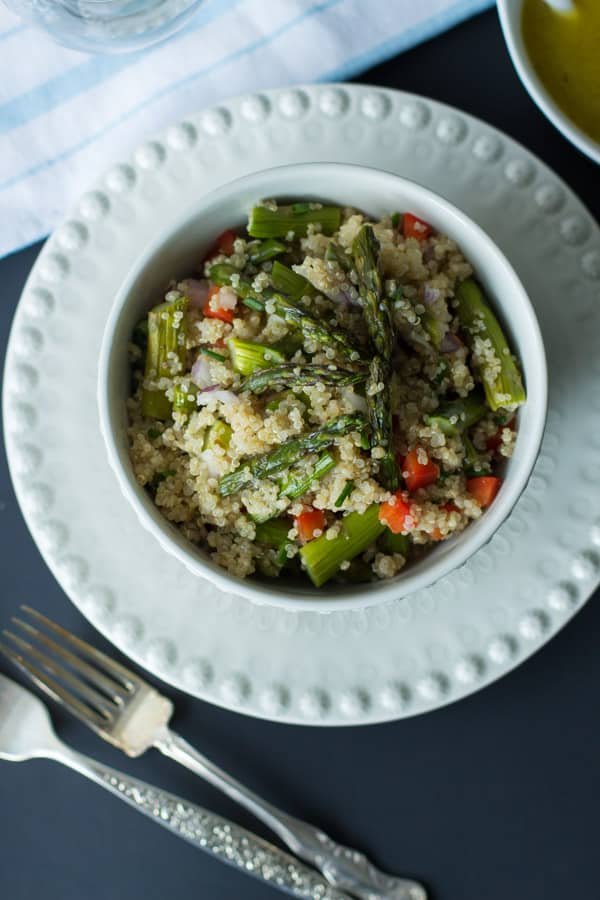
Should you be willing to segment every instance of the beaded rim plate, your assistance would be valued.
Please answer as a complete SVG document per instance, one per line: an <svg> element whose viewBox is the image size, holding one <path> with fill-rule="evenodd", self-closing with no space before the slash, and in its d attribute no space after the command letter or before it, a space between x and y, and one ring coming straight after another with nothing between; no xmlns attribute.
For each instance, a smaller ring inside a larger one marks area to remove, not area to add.
<svg viewBox="0 0 600 900"><path fill-rule="evenodd" d="M283 722L320 725L373 723L420 713L450 703L497 679L533 653L562 627L594 590L600 579L600 523L594 498L600 479L600 356L600 229L578 199L552 171L512 139L476 119L437 102L391 90L349 85L316 85L243 96L188 117L137 149L131 159L116 165L88 191L43 248L22 294L8 347L3 400L7 451L16 493L32 535L61 586L86 617L124 652L163 680L195 696L239 712ZM547 430L533 476L516 509L490 542L463 567L428 589L364 610L317 614L254 605L190 574L139 525L106 460L96 409L96 360L110 304L131 263L160 227L176 217L192 192L203 193L235 177L273 165L324 160L374 165L419 181L458 205L490 234L514 265L534 304L545 341L550 376Z"/></svg>

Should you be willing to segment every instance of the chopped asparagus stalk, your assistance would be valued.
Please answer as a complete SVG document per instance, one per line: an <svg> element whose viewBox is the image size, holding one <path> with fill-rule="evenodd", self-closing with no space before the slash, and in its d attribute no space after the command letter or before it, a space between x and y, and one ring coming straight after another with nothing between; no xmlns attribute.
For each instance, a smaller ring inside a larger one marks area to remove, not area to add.
<svg viewBox="0 0 600 900"><path fill-rule="evenodd" d="M331 368L325 365L285 363L269 369L261 369L256 371L245 380L242 386L243 391L259 394L267 390L279 388L296 389L306 386L318 384L327 384L340 387L364 382L366 378L366 372L355 372L338 368Z"/></svg>
<svg viewBox="0 0 600 900"><path fill-rule="evenodd" d="M278 518L272 518L256 526L256 541L278 549L285 545L289 542L288 533L291 527L290 519L283 517Z"/></svg>
<svg viewBox="0 0 600 900"><path fill-rule="evenodd" d="M286 252L287 248L285 244L273 239L260 242L257 246L250 249L250 261L255 265L259 265L274 258L282 253Z"/></svg>
<svg viewBox="0 0 600 900"><path fill-rule="evenodd" d="M371 428L371 447L383 447L384 455L379 462L379 480L387 490L393 491L397 489L399 482L398 468L391 449L392 441L392 420L388 387L389 381L389 366L384 363L380 356L374 356L370 365L366 395L369 421Z"/></svg>
<svg viewBox="0 0 600 900"><path fill-rule="evenodd" d="M293 325L302 331L305 338L309 338L320 344L329 346L352 359L358 359L361 355L344 331L337 329L325 324L308 312L302 305L280 295L276 294L273 298L276 312L289 324Z"/></svg>
<svg viewBox="0 0 600 900"><path fill-rule="evenodd" d="M211 266L209 270L209 278L215 285L224 286L231 285L231 277L240 274L240 271L232 265L227 263L219 263Z"/></svg>
<svg viewBox="0 0 600 900"><path fill-rule="evenodd" d="M303 334L297 330L293 330L272 346L287 359L292 358L297 351L303 348Z"/></svg>
<svg viewBox="0 0 600 900"><path fill-rule="evenodd" d="M272 346L245 341L231 336L227 341L230 352L232 366L235 371L245 376L250 375L258 370L264 369L285 361L285 357Z"/></svg>
<svg viewBox="0 0 600 900"><path fill-rule="evenodd" d="M522 404L527 399L520 374L498 320L484 299L481 290L473 279L468 279L459 286L456 295L458 306L458 317L473 351L477 337L489 341L495 358L492 367L488 367L485 360L475 353L473 361L480 372L488 404L493 411L503 407L510 407ZM499 363L500 373L495 372Z"/></svg>
<svg viewBox="0 0 600 900"><path fill-rule="evenodd" d="M425 423L431 426L437 426L443 433L449 436L456 436L476 423L485 415L488 410L485 400L483 389L475 388L466 398L453 401L437 409L434 414L425 416Z"/></svg>
<svg viewBox="0 0 600 900"><path fill-rule="evenodd" d="M334 505L337 508L341 507L346 499L350 496L355 487L355 484L353 480L347 482L335 501Z"/></svg>
<svg viewBox="0 0 600 900"><path fill-rule="evenodd" d="M216 445L226 450L229 445L232 434L232 429L229 424L221 420L216 420L207 430L204 437L203 446L203 450L214 448Z"/></svg>
<svg viewBox="0 0 600 900"><path fill-rule="evenodd" d="M361 415L341 415L332 420L320 429L291 440L268 453L251 459L221 478L219 484L219 492L221 496L228 496L239 491L251 481L269 476L294 465L307 453L321 451L331 445L337 437L356 431L361 431L367 424Z"/></svg>
<svg viewBox="0 0 600 900"><path fill-rule="evenodd" d="M331 234L339 228L341 217L341 209L337 207L321 207L313 209L303 204L300 209L297 205L289 206L283 206L273 210L263 206L254 207L250 214L247 230L250 237L263 238L272 238L285 237L292 231L296 237L306 235L309 225L320 225L322 233Z"/></svg>
<svg viewBox="0 0 600 900"><path fill-rule="evenodd" d="M235 278L234 290L246 305L256 304L257 308L263 310L266 300L272 300L275 308L275 312L287 322L300 330L304 336L317 342L331 347L354 358L358 358L360 354L344 331L332 328L320 321L300 304L278 293L272 294L263 292L259 297L253 289L251 283L242 279ZM239 274L233 267L220 264L212 267L210 271L210 277L217 284L231 284L231 277Z"/></svg>
<svg viewBox="0 0 600 900"><path fill-rule="evenodd" d="M271 277L272 285L275 290L284 294L294 300L299 300L304 296L315 296L317 292L313 285L304 277L283 264L277 259L272 266Z"/></svg>
<svg viewBox="0 0 600 900"><path fill-rule="evenodd" d="M190 382L182 382L173 386L173 412L179 412L188 415L197 409L197 403L196 398L198 391L198 387L194 384Z"/></svg>
<svg viewBox="0 0 600 900"><path fill-rule="evenodd" d="M328 261L332 261L337 263L343 271L347 272L351 271L353 264L352 257L344 251L342 247L334 241L330 241L326 249L325 258Z"/></svg>
<svg viewBox="0 0 600 900"><path fill-rule="evenodd" d="M379 545L382 551L389 554L398 553L407 558L409 551L410 544L408 536L400 533L396 534L386 528L379 540Z"/></svg>
<svg viewBox="0 0 600 900"><path fill-rule="evenodd" d="M312 469L309 473L304 472L298 476L291 472L286 478L280 491L280 496L286 496L290 499L297 499L307 492L311 487L313 483L321 478L336 465L336 460L329 452L325 451L319 458Z"/></svg>
<svg viewBox="0 0 600 900"><path fill-rule="evenodd" d="M382 447L385 453L379 464L380 481L389 490L395 490L398 485L398 471L391 449L392 425L389 390L394 333L390 303L388 298L383 295L381 271L379 259L379 244L371 225L363 225L353 243L354 264L359 277L359 290L368 331L377 353L371 360L366 395L371 432L371 446Z"/></svg>
<svg viewBox="0 0 600 900"><path fill-rule="evenodd" d="M308 542L299 551L306 570L315 586L319 587L336 574L343 562L349 561L367 549L383 532L386 528L378 519L379 508L375 503L363 513L350 513L343 520L343 534L329 541L325 535Z"/></svg>
<svg viewBox="0 0 600 900"><path fill-rule="evenodd" d="M187 298L181 297L171 303L162 303L148 312L148 338L145 368L145 378L155 380L164 377L171 377L177 373L177 367L183 367L186 355L187 321L186 315L188 304ZM166 420L170 417L172 407L164 392L159 390L142 389L142 416Z"/></svg>
<svg viewBox="0 0 600 900"><path fill-rule="evenodd" d="M381 269L379 259L379 244L371 225L363 225L353 243L354 264L359 277L359 291L366 321L371 340L377 352L386 362L391 360L394 337L394 329L389 299L383 294Z"/></svg>
<svg viewBox="0 0 600 900"><path fill-rule="evenodd" d="M142 415L148 418L152 418L165 421L171 418L172 410L172 405L163 391L144 389L142 391Z"/></svg>

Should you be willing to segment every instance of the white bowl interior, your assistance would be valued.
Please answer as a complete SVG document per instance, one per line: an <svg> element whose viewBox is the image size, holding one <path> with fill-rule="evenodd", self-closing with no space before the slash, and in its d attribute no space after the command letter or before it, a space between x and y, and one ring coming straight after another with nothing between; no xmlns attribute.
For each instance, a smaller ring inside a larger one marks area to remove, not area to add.
<svg viewBox="0 0 600 900"><path fill-rule="evenodd" d="M210 579L220 587L260 602L321 611L358 607L398 597L431 584L461 564L490 539L513 506L525 486L539 450L546 414L546 366L540 331L526 293L511 266L486 234L460 211L435 194L414 183L384 172L356 166L323 163L288 166L250 175L215 191L184 213L175 225L167 228L136 262L114 303L105 332L100 360L98 393L100 420L109 458L122 489L143 524L169 552L176 555L192 572ZM189 543L162 515L144 489L136 481L128 453L126 403L130 382L127 347L134 326L150 307L161 300L168 280L191 274L220 231L244 223L249 209L262 197L315 199L360 208L376 218L396 210L414 212L457 241L496 310L523 368L529 398L519 414L516 446L497 499L481 519L469 526L464 533L438 545L392 580L355 586L329 585L319 590L304 583L272 582L235 578L211 561L207 553Z"/></svg>
<svg viewBox="0 0 600 900"><path fill-rule="evenodd" d="M600 145L570 119L556 103L539 77L531 62L522 36L521 21L523 0L497 0L499 16L504 35L513 63L524 86L532 98L548 118L563 135L584 153L600 164Z"/></svg>

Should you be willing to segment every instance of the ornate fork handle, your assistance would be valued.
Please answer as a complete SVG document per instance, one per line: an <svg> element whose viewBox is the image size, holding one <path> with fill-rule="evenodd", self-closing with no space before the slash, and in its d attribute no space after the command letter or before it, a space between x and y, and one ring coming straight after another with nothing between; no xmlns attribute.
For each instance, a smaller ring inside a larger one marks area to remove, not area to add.
<svg viewBox="0 0 600 900"><path fill-rule="evenodd" d="M45 755L72 768L109 791L168 830L197 847L227 863L295 897L316 900L348 900L347 896L332 887L315 871L261 838L225 819L194 804L130 776L105 766L64 746Z"/></svg>
<svg viewBox="0 0 600 900"><path fill-rule="evenodd" d="M325 833L313 826L287 814L265 801L203 756L181 737L166 727L153 745L167 756L182 764L208 781L251 812L281 838L294 853L320 870L331 885L349 893L360 900L427 900L426 890L419 883L390 875L379 870L361 853L336 843Z"/></svg>

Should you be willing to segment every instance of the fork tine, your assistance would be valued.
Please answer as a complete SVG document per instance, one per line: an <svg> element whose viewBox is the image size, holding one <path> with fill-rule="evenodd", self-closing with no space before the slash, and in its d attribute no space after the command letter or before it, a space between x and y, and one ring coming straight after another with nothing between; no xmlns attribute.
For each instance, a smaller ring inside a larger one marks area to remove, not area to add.
<svg viewBox="0 0 600 900"><path fill-rule="evenodd" d="M145 681L127 668L60 626L33 608L27 605L21 605L21 609L34 619L41 623L72 646L76 648L99 666L104 668L111 676L119 681L129 690L141 685L146 685Z"/></svg>
<svg viewBox="0 0 600 900"><path fill-rule="evenodd" d="M120 682L118 683L105 675L97 669L66 649L35 627L17 617L12 617L12 621L16 624L31 637L52 651L58 656L67 662L93 685L105 693L114 703L121 704L127 691Z"/></svg>
<svg viewBox="0 0 600 900"><path fill-rule="evenodd" d="M32 680L36 686L60 705L62 705L81 721L97 733L102 734L103 730L102 725L106 723L104 717L86 705L68 691L50 676L42 672L32 663L21 655L0 642L0 650L24 675Z"/></svg>
<svg viewBox="0 0 600 900"><path fill-rule="evenodd" d="M13 642L26 656L22 655L22 660L25 664L27 656L31 657L46 671L71 687L79 698L85 700L87 704L97 711L107 725L113 720L116 707L104 697L64 667L39 650L34 646L8 630L4 630L3 634ZM46 679L46 675L38 668L38 677L42 680Z"/></svg>

